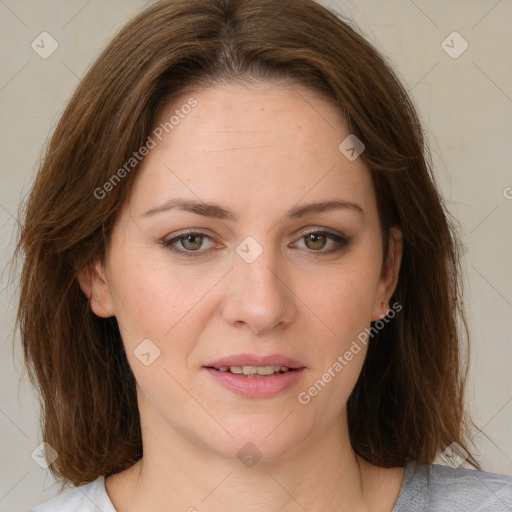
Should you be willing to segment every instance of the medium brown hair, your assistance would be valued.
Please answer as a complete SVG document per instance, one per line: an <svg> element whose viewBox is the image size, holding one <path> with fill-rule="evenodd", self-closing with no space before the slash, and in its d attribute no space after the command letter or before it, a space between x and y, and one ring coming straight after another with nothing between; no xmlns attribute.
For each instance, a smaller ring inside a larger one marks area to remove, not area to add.
<svg viewBox="0 0 512 512"><path fill-rule="evenodd" d="M17 319L29 375L41 396L43 437L59 454L50 468L54 477L77 486L126 469L142 457L142 442L134 376L128 364L116 319L94 316L76 275L94 260L104 260L117 214L127 198L136 172L136 167L99 201L92 192L103 185L146 141L162 108L186 89L236 81L283 80L308 87L334 102L344 116L350 133L355 135L367 146L361 157L371 171L382 229L384 255L388 254L389 227L395 225L402 229L404 245L398 285L389 303L398 302L404 309L371 339L362 371L347 404L350 439L355 452L371 463L383 467L403 466L408 458L428 464L453 441L467 449L470 420L464 409L464 385L467 373L467 353L462 345L470 340L462 303L462 287L457 230L437 188L428 149L415 108L389 64L346 19L311 0L162 0L148 7L120 31L88 71L72 97L53 134L23 212L24 220L15 253L24 252ZM468 461L479 468L471 454Z"/></svg>

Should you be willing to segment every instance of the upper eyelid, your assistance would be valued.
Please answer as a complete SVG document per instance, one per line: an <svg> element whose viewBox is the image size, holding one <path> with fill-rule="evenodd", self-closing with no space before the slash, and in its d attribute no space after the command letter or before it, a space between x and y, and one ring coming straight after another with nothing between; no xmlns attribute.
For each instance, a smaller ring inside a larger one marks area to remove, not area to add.
<svg viewBox="0 0 512 512"><path fill-rule="evenodd" d="M323 233L330 237L335 242L340 242L336 238L344 240L348 243L351 241L351 237L326 227L313 227L311 228L303 228L296 234L293 242L299 241L309 234L319 233ZM198 235L209 239L212 243L216 243L216 237L198 229L196 230L192 229L177 233L177 234L170 237L167 237L160 242L166 247L167 247L172 245L188 235ZM181 252L193 254L205 253L209 250L203 250L191 251L184 249L178 248L176 252ZM328 251L318 251L319 254L323 252L327 253Z"/></svg>
<svg viewBox="0 0 512 512"><path fill-rule="evenodd" d="M326 227L315 227L311 228L303 228L295 235L297 238L301 238L306 235L312 233L324 232L331 235L340 237L349 238L344 233L336 231ZM216 237L205 232L199 228L196 230L186 230L165 238L163 241L165 242L169 242L191 234L193 234L207 237L208 238L213 241Z"/></svg>

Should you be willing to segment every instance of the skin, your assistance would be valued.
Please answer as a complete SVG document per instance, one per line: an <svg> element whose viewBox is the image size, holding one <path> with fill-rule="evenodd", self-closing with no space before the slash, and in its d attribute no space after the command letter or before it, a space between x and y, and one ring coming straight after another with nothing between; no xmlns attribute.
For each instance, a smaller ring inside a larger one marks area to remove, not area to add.
<svg viewBox="0 0 512 512"><path fill-rule="evenodd" d="M384 269L380 223L371 175L360 157L350 162L337 147L349 135L343 119L334 104L302 86L279 83L256 82L243 84L225 84L182 95L167 107L160 120L165 121L192 96L199 102L146 156L138 169L131 193L118 216L105 262L98 262L79 276L80 284L96 316L117 316L129 363L136 377L145 458L127 471L107 478L106 489L118 512L141 510L225 511L232 510L290 512L308 510L391 511L401 485L403 468L378 468L357 457L350 446L345 405L358 377L366 354L366 346L306 405L299 403L297 394L308 389L343 354L362 331L388 311L390 298L396 286L402 253L402 237L399 228L392 228L390 236L390 265ZM284 354L298 360L306 367L298 383L274 397L254 399L239 396L217 384L202 366L219 358L237 353ZM176 209L143 218L141 214L173 197L212 202L235 211L237 221L211 218ZM285 214L293 206L334 199L353 201L363 208L364 216L350 209L331 210L291 220ZM159 242L187 229L195 229L213 238L175 242L176 249L203 251L194 258L175 254ZM349 245L327 254L337 244L331 239L306 244L304 231L312 232L324 227L352 238ZM133 354L143 339L150 339L160 350L160 356L147 367ZM241 258L235 248L251 235L263 250L252 264ZM263 456L253 467L247 467L236 457L239 450L250 441Z"/></svg>

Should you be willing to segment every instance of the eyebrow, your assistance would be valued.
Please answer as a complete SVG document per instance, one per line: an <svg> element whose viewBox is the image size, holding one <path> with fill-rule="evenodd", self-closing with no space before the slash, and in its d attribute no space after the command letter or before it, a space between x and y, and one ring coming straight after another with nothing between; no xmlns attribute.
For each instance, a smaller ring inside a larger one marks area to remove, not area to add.
<svg viewBox="0 0 512 512"><path fill-rule="evenodd" d="M214 203L207 203L177 198L172 198L164 203L148 210L141 215L142 218L146 218L162 212L166 212L175 209L186 211L202 216L219 219L237 221L237 215L231 210ZM331 200L322 202L310 203L296 206L289 210L285 215L293 219L299 218L309 214L319 213L339 209L344 209L349 211L353 211L364 217L364 209L358 204L350 201L340 200Z"/></svg>

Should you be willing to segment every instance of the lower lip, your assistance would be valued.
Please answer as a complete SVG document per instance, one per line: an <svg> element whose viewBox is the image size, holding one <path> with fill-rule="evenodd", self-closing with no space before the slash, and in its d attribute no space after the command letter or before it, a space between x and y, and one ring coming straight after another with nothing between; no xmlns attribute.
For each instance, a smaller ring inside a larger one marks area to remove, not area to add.
<svg viewBox="0 0 512 512"><path fill-rule="evenodd" d="M204 368L220 385L233 392L239 395L250 398L264 398L274 396L286 390L296 383L301 376L305 368L302 368L270 376L252 377L247 377L229 372L224 372L210 368Z"/></svg>

